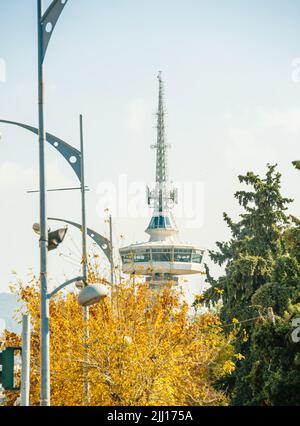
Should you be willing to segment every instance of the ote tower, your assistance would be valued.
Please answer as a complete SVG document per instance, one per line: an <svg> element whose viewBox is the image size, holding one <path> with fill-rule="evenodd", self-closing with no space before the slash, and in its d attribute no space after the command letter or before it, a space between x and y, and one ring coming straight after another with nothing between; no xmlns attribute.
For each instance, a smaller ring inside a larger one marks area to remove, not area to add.
<svg viewBox="0 0 300 426"><path fill-rule="evenodd" d="M160 72L158 76L159 86L159 97L157 117L157 141L156 145L152 146L156 151L156 183L155 188L151 191L147 187L147 197L149 206L153 207L153 214L146 231L150 236L149 242L134 244L120 249L120 253L122 261L122 269L125 274L133 274L145 276L147 281L152 289L159 289L168 284L175 285L178 283L178 276L192 274L201 273L201 266L204 250L197 247L179 242L178 237L178 229L175 222L172 211L175 203L177 203L177 190L172 188L168 175L168 170L167 151L169 147L165 141L165 116L163 82L161 76Z"/></svg>

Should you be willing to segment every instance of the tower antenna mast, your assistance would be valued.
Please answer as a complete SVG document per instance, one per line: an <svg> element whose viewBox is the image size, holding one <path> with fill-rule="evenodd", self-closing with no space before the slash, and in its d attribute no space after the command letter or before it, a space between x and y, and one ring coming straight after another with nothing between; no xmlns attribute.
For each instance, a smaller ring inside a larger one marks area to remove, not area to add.
<svg viewBox="0 0 300 426"><path fill-rule="evenodd" d="M120 253L122 258L122 268L124 273L144 275L151 289L160 289L165 285L177 285L179 276L183 275L199 273L201 270L201 264L204 250L189 244L181 243L178 239L178 230L173 215L172 209L177 201L177 191L172 188L168 173L168 160L167 156L169 146L166 142L165 131L164 82L160 71L157 76L159 84L159 89L157 119L157 137L156 144L151 146L156 150L156 167L155 188L147 191L148 204L153 207L153 211L151 219L146 231L150 238L148 242L134 244L120 249Z"/></svg>

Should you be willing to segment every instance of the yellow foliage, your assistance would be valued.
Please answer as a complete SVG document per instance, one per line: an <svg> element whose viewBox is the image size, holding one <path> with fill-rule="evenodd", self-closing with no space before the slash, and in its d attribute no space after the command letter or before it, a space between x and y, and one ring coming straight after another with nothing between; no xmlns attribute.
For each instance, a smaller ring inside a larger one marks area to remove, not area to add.
<svg viewBox="0 0 300 426"><path fill-rule="evenodd" d="M243 329L242 334L242 340L243 342L247 342L249 340L249 336L245 329Z"/></svg>
<svg viewBox="0 0 300 426"><path fill-rule="evenodd" d="M245 356L240 353L238 353L234 355L237 360L241 360L245 359Z"/></svg>
<svg viewBox="0 0 300 426"><path fill-rule="evenodd" d="M210 312L191 318L188 307L174 290L168 289L153 295L146 284L123 283L114 286L111 296L89 309L88 332L88 341L84 340L84 329L83 310L78 304L75 293L63 293L52 298L50 304L51 358L51 405L141 405L226 405L227 401L223 393L215 390L212 385L214 379L234 371L235 365L231 360L233 353L231 343L234 338L233 334L225 337L218 317ZM16 290L25 303L32 322L31 357L31 404L38 405L40 380L39 365L40 314L39 283L34 278L28 286L20 284ZM83 371L85 365L87 371L90 393L89 402L84 399L83 386L84 378ZM85 342L87 350L85 357Z"/></svg>
<svg viewBox="0 0 300 426"><path fill-rule="evenodd" d="M232 361L228 360L224 363L223 368L224 372L227 374L231 374L235 369L235 365Z"/></svg>
<svg viewBox="0 0 300 426"><path fill-rule="evenodd" d="M204 295L196 295L195 300L196 303L199 303L203 301L204 299Z"/></svg>

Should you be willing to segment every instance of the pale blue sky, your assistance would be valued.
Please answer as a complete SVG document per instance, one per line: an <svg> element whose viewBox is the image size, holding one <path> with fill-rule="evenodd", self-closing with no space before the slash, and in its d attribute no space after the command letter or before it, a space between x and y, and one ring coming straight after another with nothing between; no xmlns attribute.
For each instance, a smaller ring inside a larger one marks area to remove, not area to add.
<svg viewBox="0 0 300 426"><path fill-rule="evenodd" d="M86 133L87 181L92 191L88 196L88 224L101 232L106 232L103 220L97 216L97 185L103 181L117 182L119 174L127 174L129 182L140 181L150 184L154 174L154 155L148 147L155 142L154 116L157 102L157 71L162 70L166 85L167 121L167 137L172 146L170 153L170 174L175 181L203 183L205 189L203 226L198 229L181 229L182 239L212 249L216 241L229 237L222 219L223 210L236 217L238 209L232 193L238 188L237 175L250 170L263 174L267 162L277 162L282 173L284 194L297 199L290 211L300 214L299 176L290 163L299 157L300 121L300 84L292 80L292 60L300 57L300 0L255 0L163 1L69 0L57 26L49 47L46 60L46 126L49 131L78 147L78 116L80 112L85 116ZM37 187L37 151L36 138L19 129L0 125L3 138L0 144L0 183L2 238L0 249L0 292L6 290L13 268L24 278L28 265L38 270L37 241L31 230L32 223L38 219L38 196L26 195L24 191ZM34 0L2 0L0 4L0 57L6 61L6 83L0 82L0 117L37 125L36 92L36 4ZM79 194L49 194L48 214L80 220ZM49 147L47 154L49 173L48 183L50 187L74 185L76 178L63 160ZM144 232L148 219L116 218L116 235L125 234L127 243L146 239ZM50 254L50 276L60 280L64 274L73 273L63 262L59 262Z"/></svg>

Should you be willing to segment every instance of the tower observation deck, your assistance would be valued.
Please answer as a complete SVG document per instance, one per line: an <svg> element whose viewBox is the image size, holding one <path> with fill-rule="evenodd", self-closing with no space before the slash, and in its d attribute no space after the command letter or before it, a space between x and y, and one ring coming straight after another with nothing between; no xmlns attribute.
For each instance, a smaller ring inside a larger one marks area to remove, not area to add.
<svg viewBox="0 0 300 426"><path fill-rule="evenodd" d="M164 87L160 72L158 76L159 86L159 96L157 118L157 143L151 147L156 150L156 182L155 187L152 191L147 188L147 195L148 205L153 208L153 215L147 228L146 232L150 237L148 242L134 244L120 249L120 253L122 261L122 269L125 274L133 274L145 276L147 281L153 289L160 288L168 283L176 285L180 275L196 274L201 272L201 266L204 250L192 245L179 242L178 235L178 230L173 215L173 208L177 201L177 190L172 187L168 174L168 160L167 155L169 147L165 140L165 119L164 96Z"/></svg>

